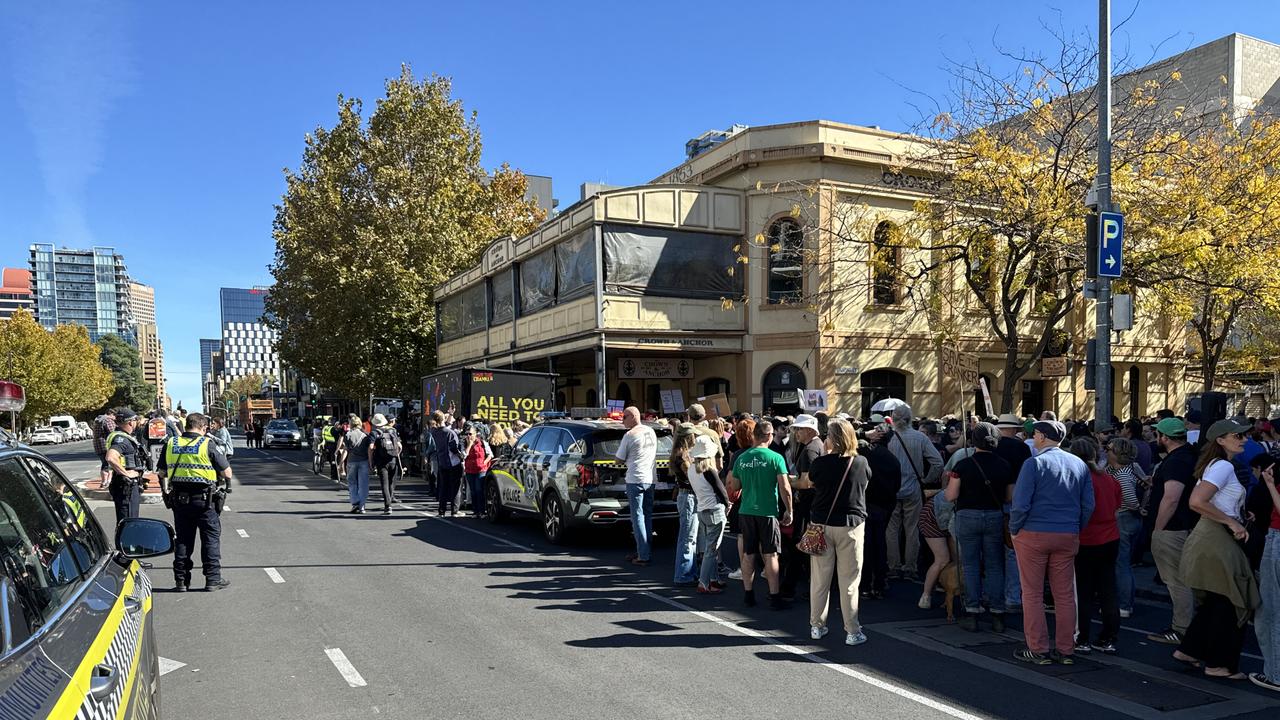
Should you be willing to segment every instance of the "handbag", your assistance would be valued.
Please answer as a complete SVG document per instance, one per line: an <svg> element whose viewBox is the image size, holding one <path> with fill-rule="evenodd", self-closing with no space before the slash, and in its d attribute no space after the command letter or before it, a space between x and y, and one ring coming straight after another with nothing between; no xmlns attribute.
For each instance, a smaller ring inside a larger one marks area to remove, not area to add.
<svg viewBox="0 0 1280 720"><path fill-rule="evenodd" d="M996 504L1003 508L1003 502L997 497L985 471L974 456L973 463L981 475L989 493ZM1010 518L1008 513L1003 513L1003 518L1002 527L1003 543L1007 549L1014 549L1013 539L1009 528Z"/></svg>
<svg viewBox="0 0 1280 720"><path fill-rule="evenodd" d="M850 472L855 459L854 457L850 457L848 466L835 492L827 517L822 525L810 523L797 545L797 549L807 554L815 556L823 555L827 549L827 543L825 535L825 523L829 522L832 512Z"/></svg>

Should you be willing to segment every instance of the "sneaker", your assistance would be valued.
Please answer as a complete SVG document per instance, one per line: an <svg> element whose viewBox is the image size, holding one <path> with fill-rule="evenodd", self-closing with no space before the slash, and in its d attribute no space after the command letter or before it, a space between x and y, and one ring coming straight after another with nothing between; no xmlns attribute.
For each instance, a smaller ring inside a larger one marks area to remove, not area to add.
<svg viewBox="0 0 1280 720"><path fill-rule="evenodd" d="M359 510L359 506L357 505L352 505L350 510L349 512L353 514L358 514Z"/></svg>
<svg viewBox="0 0 1280 720"><path fill-rule="evenodd" d="M1250 673L1248 679L1255 685L1261 688L1280 692L1280 682L1275 681L1270 679L1261 673Z"/></svg>
<svg viewBox="0 0 1280 720"><path fill-rule="evenodd" d="M731 580L742 580L742 571L739 569L733 571L727 574L727 578Z"/></svg>
<svg viewBox="0 0 1280 720"><path fill-rule="evenodd" d="M700 583L697 585L696 592L699 594L709 594L713 595L722 593L721 589L714 586L705 586Z"/></svg>
<svg viewBox="0 0 1280 720"><path fill-rule="evenodd" d="M232 583L227 579L223 578L218 580L207 582L205 586L205 591L211 592L227 588Z"/></svg>
<svg viewBox="0 0 1280 720"><path fill-rule="evenodd" d="M994 613L992 616L992 631L996 633L1003 633L1005 630L1005 624L1002 613Z"/></svg>
<svg viewBox="0 0 1280 720"><path fill-rule="evenodd" d="M1180 645L1182 642L1182 634L1171 628L1170 628L1160 632L1147 635L1147 639L1156 642L1173 645Z"/></svg>
<svg viewBox="0 0 1280 720"><path fill-rule="evenodd" d="M976 632L978 628L977 625L977 616L971 613L967 613L960 619L958 624L960 628L970 632Z"/></svg>
<svg viewBox="0 0 1280 720"><path fill-rule="evenodd" d="M917 604L918 608L925 610L930 610L932 606L931 599L928 595L922 595L919 600ZM868 595L871 593L867 593Z"/></svg>
<svg viewBox="0 0 1280 720"><path fill-rule="evenodd" d="M744 605L747 607L755 607L757 603L754 591L752 590L744 590Z"/></svg>
<svg viewBox="0 0 1280 720"><path fill-rule="evenodd" d="M1120 617L1124 619L1131 618L1132 616L1132 610L1120 609L1119 612Z"/></svg>
<svg viewBox="0 0 1280 720"><path fill-rule="evenodd" d="M1077 642L1074 647L1074 652L1080 654L1086 654L1091 653L1093 649L1092 645L1086 642Z"/></svg>
<svg viewBox="0 0 1280 720"><path fill-rule="evenodd" d="M180 593L184 593L188 591L188 585L185 583L177 583L174 588L173 592Z"/></svg>
<svg viewBox="0 0 1280 720"><path fill-rule="evenodd" d="M1104 642L1100 641L1098 642L1091 643L1090 647L1094 650L1106 654L1117 654L1117 649L1114 642Z"/></svg>
<svg viewBox="0 0 1280 720"><path fill-rule="evenodd" d="M1018 651L1014 655L1014 659L1031 664L1042 666L1051 664L1052 660L1049 656L1031 651L1030 649L1025 648Z"/></svg>
<svg viewBox="0 0 1280 720"><path fill-rule="evenodd" d="M718 590L722 590L726 588L727 584L719 580L712 580L709 586Z"/></svg>
<svg viewBox="0 0 1280 720"><path fill-rule="evenodd" d="M847 634L845 644L851 646L857 646L866 643L868 639L864 632L860 631Z"/></svg>
<svg viewBox="0 0 1280 720"><path fill-rule="evenodd" d="M388 515L386 516L392 515L393 512L391 508L384 508L383 513L383 515Z"/></svg>
<svg viewBox="0 0 1280 720"><path fill-rule="evenodd" d="M1073 654L1063 654L1056 651L1053 654L1053 660L1059 664L1066 666L1072 666L1075 662Z"/></svg>
<svg viewBox="0 0 1280 720"><path fill-rule="evenodd" d="M826 636L829 632L829 628L825 627L811 627L810 638L813 640L819 640Z"/></svg>

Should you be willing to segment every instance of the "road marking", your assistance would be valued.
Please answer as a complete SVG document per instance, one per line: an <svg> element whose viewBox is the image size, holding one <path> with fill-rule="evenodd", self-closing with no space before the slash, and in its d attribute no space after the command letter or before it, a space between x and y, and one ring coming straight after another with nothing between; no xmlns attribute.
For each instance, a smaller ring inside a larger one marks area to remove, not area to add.
<svg viewBox="0 0 1280 720"><path fill-rule="evenodd" d="M264 570L274 583L279 584L283 584L285 581L279 571L272 567L265 567Z"/></svg>
<svg viewBox="0 0 1280 720"><path fill-rule="evenodd" d="M481 536L502 544L525 551L533 550L532 546L522 545L502 537L478 530L461 523L426 512L413 507L402 502L398 502L397 505L404 509L412 511L422 516L430 519L444 521L458 528L476 535Z"/></svg>
<svg viewBox="0 0 1280 720"><path fill-rule="evenodd" d="M326 648L325 652L331 661L343 677L351 687L365 687L367 683L346 657L342 650L338 648Z"/></svg>
<svg viewBox="0 0 1280 720"><path fill-rule="evenodd" d="M162 656L158 658L159 671L161 676L186 666L187 664L182 662L163 657Z"/></svg>
<svg viewBox="0 0 1280 720"><path fill-rule="evenodd" d="M831 662L817 655L780 641L779 639L758 631L754 630L655 593L647 591L639 591L644 595L708 621L713 622L725 628L758 640L776 648L870 685L941 712L960 720L983 720L982 716L976 715L871 675L838 663Z"/></svg>
<svg viewBox="0 0 1280 720"><path fill-rule="evenodd" d="M235 529L238 535L243 538L249 538L249 535L246 530L242 529Z"/></svg>

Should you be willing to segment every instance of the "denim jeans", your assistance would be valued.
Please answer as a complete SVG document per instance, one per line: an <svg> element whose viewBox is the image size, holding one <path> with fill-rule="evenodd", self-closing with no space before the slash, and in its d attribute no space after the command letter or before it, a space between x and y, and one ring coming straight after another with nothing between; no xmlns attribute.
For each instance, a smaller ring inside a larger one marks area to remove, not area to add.
<svg viewBox="0 0 1280 720"><path fill-rule="evenodd" d="M470 498L471 508L474 515L479 516L484 514L485 510L484 481L485 475L480 473L467 473L465 476Z"/></svg>
<svg viewBox="0 0 1280 720"><path fill-rule="evenodd" d="M369 490L369 462L355 462L348 458L347 467L347 480L351 505L363 508L367 501Z"/></svg>
<svg viewBox="0 0 1280 720"><path fill-rule="evenodd" d="M699 581L702 586L709 587L711 582L717 578L721 544L726 525L726 517L723 505L718 505L715 509L698 511L697 518L698 546L702 549L703 555L700 570Z"/></svg>
<svg viewBox="0 0 1280 720"><path fill-rule="evenodd" d="M1132 611L1134 606L1135 589L1132 565L1132 549L1143 529L1143 519L1140 513L1122 510L1118 513L1117 518L1120 533L1118 554L1115 571L1116 579L1116 592L1119 608L1125 611Z"/></svg>
<svg viewBox="0 0 1280 720"><path fill-rule="evenodd" d="M966 509L956 511L955 516L956 537L962 561L966 612L981 613L981 599L983 595L984 572L990 610L994 613L1003 613L1005 609L1004 557L1003 530L1004 513L999 510L980 510Z"/></svg>
<svg viewBox="0 0 1280 720"><path fill-rule="evenodd" d="M1273 682L1280 680L1280 530L1268 529L1260 570L1260 588L1262 604L1254 621L1255 631L1264 660L1263 674Z"/></svg>
<svg viewBox="0 0 1280 720"><path fill-rule="evenodd" d="M627 483L626 490L631 518L633 533L636 543L637 560L648 562L651 558L650 540L652 535L652 511L654 499L654 486L650 484Z"/></svg>
<svg viewBox="0 0 1280 720"><path fill-rule="evenodd" d="M1018 564L1015 549L1005 547L1005 597L1006 609L1021 607L1022 603L1022 594ZM1011 503L1005 503L1002 510L1006 513L1010 513Z"/></svg>
<svg viewBox="0 0 1280 720"><path fill-rule="evenodd" d="M695 566L695 559L697 547L697 535L699 524L696 496L691 490L680 489L677 494L676 503L679 515L679 527L675 545L675 559L674 582L678 584L694 582L698 577Z"/></svg>

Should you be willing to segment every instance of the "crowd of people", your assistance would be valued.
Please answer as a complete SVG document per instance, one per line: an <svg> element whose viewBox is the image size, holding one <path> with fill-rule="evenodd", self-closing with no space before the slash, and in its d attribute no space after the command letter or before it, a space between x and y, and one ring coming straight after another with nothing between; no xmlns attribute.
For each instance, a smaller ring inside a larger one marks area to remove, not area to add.
<svg viewBox="0 0 1280 720"><path fill-rule="evenodd" d="M730 580L741 581L744 605L755 606L760 574L772 609L808 598L811 638L828 633L828 606L834 582L848 645L867 642L858 620L859 601L883 599L890 580L923 581L920 609L933 609L935 588L958 594L962 603L961 628L977 632L987 622L995 633L1005 630L1005 615L1021 612L1026 644L1016 659L1038 665L1073 664L1078 654L1119 652L1121 619L1133 614L1135 597L1134 569L1151 557L1173 603L1169 626L1148 639L1175 646L1172 657L1212 677L1252 681L1261 687L1280 691L1280 499L1275 468L1280 459L1280 420L1232 418L1204 424L1198 411L1103 424L1059 420L1048 411L1038 418L916 418L907 404L898 402L889 413L861 420L844 415L709 417L699 404L677 418L653 418L627 407L618 459L635 469L636 492L629 491L632 519L645 517L654 428L669 427L674 437L669 465L680 515L674 551L674 582L707 594L724 593ZM1264 671L1247 676L1239 671L1240 653L1251 622L1264 656ZM740 570L730 573L721 561L722 539L736 530ZM635 565L651 562L647 527L636 522ZM454 448L450 429L436 438ZM1055 614L1052 639L1046 613Z"/></svg>

